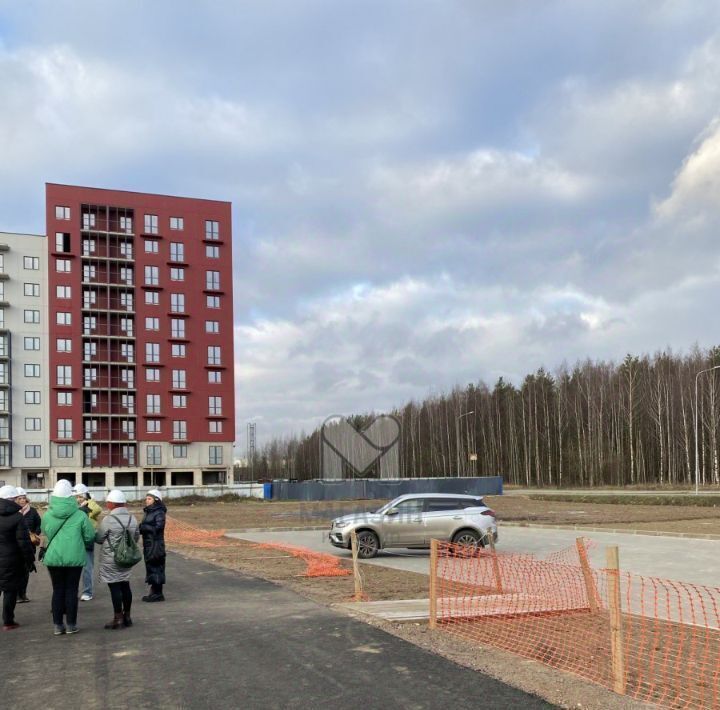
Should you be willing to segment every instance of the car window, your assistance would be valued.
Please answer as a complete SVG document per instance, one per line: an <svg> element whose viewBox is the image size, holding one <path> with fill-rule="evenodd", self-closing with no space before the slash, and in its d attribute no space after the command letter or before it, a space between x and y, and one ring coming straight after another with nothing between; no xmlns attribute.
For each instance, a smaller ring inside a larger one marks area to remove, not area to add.
<svg viewBox="0 0 720 710"><path fill-rule="evenodd" d="M486 507L484 502L482 498L475 499L466 499L460 500L460 504L462 508Z"/></svg>
<svg viewBox="0 0 720 710"><path fill-rule="evenodd" d="M449 511L458 510L464 507L460 501L455 499L429 499L427 508L428 512Z"/></svg>
<svg viewBox="0 0 720 710"><path fill-rule="evenodd" d="M395 506L393 507L396 509L402 514L407 513L421 512L424 508L424 499L411 499L403 501Z"/></svg>

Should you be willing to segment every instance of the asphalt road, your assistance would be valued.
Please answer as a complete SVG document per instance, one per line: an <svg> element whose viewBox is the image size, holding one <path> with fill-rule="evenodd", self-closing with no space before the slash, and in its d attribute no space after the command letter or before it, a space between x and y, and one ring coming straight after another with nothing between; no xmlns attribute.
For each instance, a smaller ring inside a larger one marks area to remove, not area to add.
<svg viewBox="0 0 720 710"><path fill-rule="evenodd" d="M3 707L30 707L48 710L74 708L193 708L332 708L336 710L382 708L523 708L529 710L553 707L541 700L474 671L456 665L375 628L314 603L271 583L171 555L168 561L167 603L142 604L142 569L134 577L134 628L108 632L101 627L112 615L107 587L98 587L94 601L81 603L78 635L53 637L49 610L50 588L47 571L39 565L39 575L32 575L29 593L33 603L18 606L16 617L22 628L11 632L0 632Z"/></svg>
<svg viewBox="0 0 720 710"><path fill-rule="evenodd" d="M543 557L550 553L574 546L577 536L589 538L595 543L590 550L590 562L597 567L605 567L605 547L611 545L619 545L621 568L643 575L690 582L707 586L720 587L720 541L613 533L586 532L535 527L503 527L500 522L498 550L504 552L531 553ZM231 533L234 537L260 542L280 542L298 545L348 558L350 552L331 546L327 540L327 530L251 533ZM370 563L427 574L429 570L428 551L399 550L380 551L377 558Z"/></svg>

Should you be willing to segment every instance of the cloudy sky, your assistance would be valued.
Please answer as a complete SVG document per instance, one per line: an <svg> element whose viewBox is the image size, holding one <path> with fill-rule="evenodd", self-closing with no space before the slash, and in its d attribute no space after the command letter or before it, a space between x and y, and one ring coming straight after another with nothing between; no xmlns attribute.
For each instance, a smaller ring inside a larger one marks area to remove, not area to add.
<svg viewBox="0 0 720 710"><path fill-rule="evenodd" d="M259 438L310 429L329 414L383 409L470 381L521 380L526 372L586 358L613 358L670 347L679 351L718 344L720 264L720 7L716 0L564 0L266 0L255 2L0 0L0 230L43 231L44 181L232 200L234 212L237 432L242 450L246 422L257 421Z"/></svg>

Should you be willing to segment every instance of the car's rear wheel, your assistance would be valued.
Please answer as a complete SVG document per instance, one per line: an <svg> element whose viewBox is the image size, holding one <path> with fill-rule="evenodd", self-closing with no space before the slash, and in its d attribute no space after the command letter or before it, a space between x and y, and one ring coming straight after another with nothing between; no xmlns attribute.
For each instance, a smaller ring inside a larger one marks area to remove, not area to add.
<svg viewBox="0 0 720 710"><path fill-rule="evenodd" d="M377 555L379 548L379 538L373 531L367 530L362 530L357 533L358 557L364 559L369 559L374 557Z"/></svg>
<svg viewBox="0 0 720 710"><path fill-rule="evenodd" d="M481 535L475 531L470 529L459 530L453 537L451 541L455 544L462 547L460 554L471 554L478 550L479 548L484 546Z"/></svg>

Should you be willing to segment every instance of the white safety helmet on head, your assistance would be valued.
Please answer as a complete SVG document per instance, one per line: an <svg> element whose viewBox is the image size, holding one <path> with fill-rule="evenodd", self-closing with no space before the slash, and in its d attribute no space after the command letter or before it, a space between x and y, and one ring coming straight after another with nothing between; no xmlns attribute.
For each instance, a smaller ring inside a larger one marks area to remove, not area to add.
<svg viewBox="0 0 720 710"><path fill-rule="evenodd" d="M112 489L108 494L105 501L117 504L126 504L127 500L125 494L121 490L117 489Z"/></svg>
<svg viewBox="0 0 720 710"><path fill-rule="evenodd" d="M17 488L11 485L5 485L0 488L0 499L15 499L20 495Z"/></svg>
<svg viewBox="0 0 720 710"><path fill-rule="evenodd" d="M20 496L27 496L27 491L23 488L19 486L15 488L17 488L18 494Z"/></svg>
<svg viewBox="0 0 720 710"><path fill-rule="evenodd" d="M162 496L161 492L157 489L152 489L147 492L147 496L151 496L161 501L162 501Z"/></svg>
<svg viewBox="0 0 720 710"><path fill-rule="evenodd" d="M73 488L73 493L76 495L86 495L89 491L88 486L82 483L77 483Z"/></svg>
<svg viewBox="0 0 720 710"><path fill-rule="evenodd" d="M55 485L52 495L55 497L63 498L67 498L72 497L73 494L72 485L69 480L63 479L59 479Z"/></svg>

